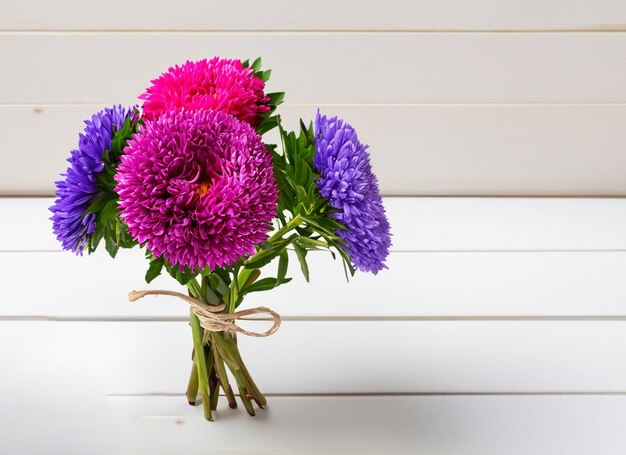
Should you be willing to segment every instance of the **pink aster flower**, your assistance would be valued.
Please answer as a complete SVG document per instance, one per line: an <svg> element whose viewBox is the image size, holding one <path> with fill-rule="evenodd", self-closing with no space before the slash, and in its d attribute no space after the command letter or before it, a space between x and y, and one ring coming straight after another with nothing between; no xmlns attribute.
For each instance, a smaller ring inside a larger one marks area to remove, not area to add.
<svg viewBox="0 0 626 455"><path fill-rule="evenodd" d="M226 112L255 127L259 124L259 114L270 111L269 98L264 94L265 83L254 75L252 68L244 68L240 60L222 59L215 57L210 60L188 61L181 66L172 67L158 78L151 81L152 85L139 98L144 100L143 109L145 119L153 120L168 110L195 109L212 109Z"/></svg>
<svg viewBox="0 0 626 455"><path fill-rule="evenodd" d="M155 257L164 257L168 262L181 268L187 266L193 269L231 265L241 257L255 252L255 246L265 240L272 220L276 216L278 192L272 166L272 159L261 139L250 126L223 112L202 110L193 111L183 110L178 112L170 111L153 121L148 121L129 143L115 176L120 200L120 211L131 235L141 244L145 244Z"/></svg>

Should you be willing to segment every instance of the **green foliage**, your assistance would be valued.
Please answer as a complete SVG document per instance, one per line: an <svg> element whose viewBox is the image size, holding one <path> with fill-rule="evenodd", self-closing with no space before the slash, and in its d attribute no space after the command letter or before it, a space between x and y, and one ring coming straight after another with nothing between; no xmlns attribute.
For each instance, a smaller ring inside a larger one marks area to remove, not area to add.
<svg viewBox="0 0 626 455"><path fill-rule="evenodd" d="M146 273L145 280L148 284L161 274L165 261L163 257L155 258L148 252L146 256L150 260L149 265L148 271Z"/></svg>
<svg viewBox="0 0 626 455"><path fill-rule="evenodd" d="M346 228L331 216L335 211L319 193L315 181L319 176L314 165L315 143L312 124L306 125L301 121L299 133L285 131L279 124L283 153L272 151L274 166L279 193L279 217L284 221L284 214L289 213L291 218L298 216L303 221L296 229L299 237L292 239L294 249L298 258L303 275L309 281L309 269L306 260L307 251L311 250L328 249L335 255L334 250L339 254L343 261L347 277L354 274L354 269L348 254L345 249L343 241L337 232Z"/></svg>
<svg viewBox="0 0 626 455"><path fill-rule="evenodd" d="M265 95L270 99L267 103L270 109L266 112L259 114L260 122L256 130L259 135L262 135L278 126L279 126L279 117L274 114L277 108L284 100L285 92L272 92ZM271 70L262 71L262 61L259 56L251 65L248 59L241 62L244 68L249 68L252 70L254 77L261 79L265 84L269 81L271 74Z"/></svg>
<svg viewBox="0 0 626 455"><path fill-rule="evenodd" d="M288 261L289 257L286 249L283 249L279 255L279 261L277 273L277 281L285 281L286 275L288 268Z"/></svg>
<svg viewBox="0 0 626 455"><path fill-rule="evenodd" d="M268 264L282 253L286 247L290 244L297 238L297 234L294 234L286 239L281 239L270 244L272 246L262 249L243 263L244 267L250 269L258 269Z"/></svg>
<svg viewBox="0 0 626 455"><path fill-rule="evenodd" d="M288 283L292 278L287 278L280 280L277 278L269 277L260 280L254 283L250 286L245 289L246 294L254 292L264 291L272 289L282 284Z"/></svg>
<svg viewBox="0 0 626 455"><path fill-rule="evenodd" d="M186 285L197 276L197 272L195 273L189 267L184 267L182 270L178 267L165 262L165 267L168 273L182 285Z"/></svg>
<svg viewBox="0 0 626 455"><path fill-rule="evenodd" d="M104 240L106 250L114 259L120 248L131 248L137 244L128 233L127 227L121 218L117 206L119 197L115 191L116 183L114 179L116 169L128 141L137 130L138 124L129 117L118 131L114 131L110 149L104 151L102 157L104 168L97 176L96 184L99 194L85 212L85 215L92 213L96 215L95 226L95 231L89 238L86 249L89 254L93 253L97 248L102 240Z"/></svg>
<svg viewBox="0 0 626 455"><path fill-rule="evenodd" d="M306 261L307 250L303 247L297 243L294 243L294 248L301 267L301 270L307 282L309 281L309 270L308 265Z"/></svg>

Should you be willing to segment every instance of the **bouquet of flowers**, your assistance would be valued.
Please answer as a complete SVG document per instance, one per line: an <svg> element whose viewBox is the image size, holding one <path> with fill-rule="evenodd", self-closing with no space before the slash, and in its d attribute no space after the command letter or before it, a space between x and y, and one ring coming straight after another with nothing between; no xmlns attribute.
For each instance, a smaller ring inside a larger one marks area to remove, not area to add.
<svg viewBox="0 0 626 455"><path fill-rule="evenodd" d="M57 182L56 200L51 208L54 233L65 249L79 254L92 253L102 244L113 259L120 248L143 248L148 264L145 280L149 282L165 271L186 288L186 293L156 290L129 293L131 301L149 294L171 294L189 302L193 344L192 367L186 394L190 404L195 405L200 394L206 420L211 420L221 392L232 409L237 407L236 395L230 382L234 379L241 402L250 415L255 415L254 403L262 408L267 401L247 369L237 345L237 335L269 336L279 328L280 316L268 308L239 309L248 293L266 291L288 283L288 261L295 258L308 282L307 252L324 249L342 261L347 278L357 269L377 274L384 266L391 242L388 222L366 146L360 142L354 129L345 121L318 113L314 121L307 124L301 120L299 132L284 131L276 111L285 93L264 93L271 72L261 70L261 60L245 61L216 58L174 66L156 79L139 98L144 103L139 107L112 106L94 114L79 137L78 149L72 151L63 180ZM275 324L263 334L242 329L236 322L252 314L268 314ZM265 143L263 135L274 128L279 128L281 146ZM263 275L264 267L276 260L275 273Z"/></svg>

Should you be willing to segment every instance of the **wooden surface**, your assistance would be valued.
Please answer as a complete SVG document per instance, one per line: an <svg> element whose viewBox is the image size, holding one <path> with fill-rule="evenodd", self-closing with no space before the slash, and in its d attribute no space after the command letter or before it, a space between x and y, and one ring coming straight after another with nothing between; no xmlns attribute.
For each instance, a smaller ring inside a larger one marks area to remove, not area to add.
<svg viewBox="0 0 626 455"><path fill-rule="evenodd" d="M325 113L341 115L356 126L362 141L369 144L373 162L384 194L412 196L625 196L626 159L626 89L626 8L622 2L512 0L471 3L460 1L323 2L296 6L285 0L265 2L235 1L125 2L119 15L120 0L112 1L92 15L93 4L68 0L35 6L33 0L5 4L0 17L0 174L0 195L49 195L82 126L81 120L112 103L133 104L151 80L174 64L215 55L240 58L261 56L273 72L268 89L287 91L286 103L281 110L286 126L295 126L300 116L309 121L319 105Z"/></svg>
<svg viewBox="0 0 626 455"><path fill-rule="evenodd" d="M505 251L591 251L602 250L613 251L626 250L626 200L619 198L476 198L390 197L384 199L384 204L392 229L392 251L456 252ZM47 208L53 204L54 198L0 198L0 210L10 213L0 224L0 251L8 252L15 251L62 251L51 230L50 213Z"/></svg>
<svg viewBox="0 0 626 455"><path fill-rule="evenodd" d="M344 31L359 30L391 31L400 30L577 30L615 31L625 29L626 6L620 0L607 0L600 3L589 0L521 0L483 1L470 4L462 0L418 0L414 1L394 0L383 2L344 0L340 2L321 0L311 4L303 3L296 7L288 0L271 0L260 3L248 0L183 0L175 4L162 0L155 1L143 0L128 2L113 0L107 3L108 8L98 8L98 15L92 12L101 5L92 0L79 2L68 0L56 1L54 7L45 7L35 0L24 0L5 4L5 13L0 18L0 28L7 30L156 30L164 31L179 30L340 30Z"/></svg>
<svg viewBox="0 0 626 455"><path fill-rule="evenodd" d="M182 301L158 297L132 303L125 301L128 290L142 288L145 262L141 255L126 251L114 262L102 254L81 258L59 250L46 219L51 198L0 198L0 270L4 295L0 302L0 428L2 453L205 453L202 441L211 441L212 453L321 453L547 454L624 453L626 324L624 272L626 268L626 201L621 199L385 198L395 236L389 267L377 276L359 275L350 285L344 284L340 266L324 254L311 258L312 285L298 278L284 287L246 302L246 306L268 305L285 317L279 332L268 339L240 339L240 345L250 370L269 397L270 407L254 418L221 407L215 425L203 422L200 409L188 407L183 394L190 365L191 337ZM153 287L178 289L173 280L162 277ZM251 321L246 326L262 329L268 321Z"/></svg>
<svg viewBox="0 0 626 455"><path fill-rule="evenodd" d="M156 396L145 397L127 396L86 397L82 400L72 399L72 395L60 397L58 393L46 401L36 400L31 393L23 397L0 395L0 405L24 410L9 417L0 413L0 422L4 428L24 428L24 431L10 431L3 433L2 445L7 453L69 453L54 450L50 440L71 441L71 453L110 454L238 454L369 454L498 455L504 453L514 455L547 454L586 455L590 454L621 455L626 444L624 429L626 402L625 396L434 396L270 397L270 406L251 420L242 409L233 411L220 407L217 413L220 422L211 425L203 421L201 409L189 407L180 397ZM37 437L26 431L28 427L37 429Z"/></svg>
<svg viewBox="0 0 626 455"><path fill-rule="evenodd" d="M322 105L322 111L347 118L360 133L361 140L369 144L375 170L385 194L517 195L574 194L599 195L617 193L623 185L626 172L626 105L584 104L539 105L531 104L447 105L443 104L416 104L399 106L379 105ZM103 107L97 104L79 105L0 105L0 127L9 133L0 135L0 149L13 152L0 154L0 194L52 194L59 174L65 170L68 151L76 147L77 134L82 127L82 121ZM312 119L317 109L312 105L288 105L280 108L286 128L296 128L299 118ZM277 142L276 134L269 134L268 141Z"/></svg>
<svg viewBox="0 0 626 455"><path fill-rule="evenodd" d="M139 252L124 253L114 262L101 253L85 259L62 252L50 232L49 198L0 198L0 454L296 454L623 455L626 451L626 337L626 199L626 185L626 4L622 1L559 0L321 1L308 4L285 0L108 1L2 2L0 21L0 196L49 196L86 117L109 104L134 102L147 83L172 64L215 55L243 58L261 56L273 72L269 89L288 91L282 113L287 127L312 116L318 107L352 121L369 150L385 196L460 196L385 198L394 236L389 270L344 284L340 265L321 255L311 256L312 285L297 277L291 284L245 302L273 307L285 317L284 325L273 338L239 342L262 388L270 392L270 406L254 419L220 407L216 424L205 423L200 409L187 406L184 396L191 343L182 302L156 297L132 304L125 301L128 290L143 287L144 261ZM571 196L567 198L473 197L466 196ZM165 276L152 286L177 289Z"/></svg>
<svg viewBox="0 0 626 455"><path fill-rule="evenodd" d="M133 102L151 80L176 63L216 55L241 58L262 56L266 66L273 70L269 90L285 91L287 103L318 105L332 104L495 103L625 103L626 97L624 87L626 62L618 57L626 50L626 33L502 33L432 33L313 33L245 32L233 34L215 33L32 33L6 33L0 36L0 68L6 81L0 88L0 104L67 104Z"/></svg>
<svg viewBox="0 0 626 455"><path fill-rule="evenodd" d="M284 321L278 333L266 339L240 338L239 345L247 366L264 392L275 394L327 394L504 393L626 393L626 369L621 361L626 354L626 321L530 321L518 320L496 321L484 320L462 321L308 320L304 321ZM0 357L3 366L2 391L14 393L37 389L41 372L45 371L45 381L57 388L89 393L144 395L149 394L184 394L191 365L191 332L186 321L8 321L0 322L0 340L4 348ZM266 331L269 322L247 322L246 326Z"/></svg>
<svg viewBox="0 0 626 455"><path fill-rule="evenodd" d="M620 199L385 198L394 237L388 270L376 276L357 274L350 284L346 282L340 265L324 253L310 255L311 281L310 286L293 270L294 282L273 291L271 295L250 295L250 305L271 305L287 318L336 317L470 318L475 317L626 317L626 282L623 278L626 260L626 202ZM161 277L148 287L142 282L147 264L140 250L122 251L114 262L104 251L82 258L62 251L51 233L48 208L53 199L0 199L0 213L12 213L0 226L0 275L6 278L6 289L13 297L31 285L33 263L47 271L37 278L37 284L46 290L45 299L35 293L25 293L17 306L12 299L0 299L0 316L111 318L158 317L186 317L187 308L175 299L160 297L129 304L124 298L129 290L141 288L171 288L174 284L168 276ZM57 285L73 275L82 277L70 287ZM89 296L102 280L108 283L92 301ZM342 304L338 305L329 295L342 295ZM389 299L389 295L404 297Z"/></svg>

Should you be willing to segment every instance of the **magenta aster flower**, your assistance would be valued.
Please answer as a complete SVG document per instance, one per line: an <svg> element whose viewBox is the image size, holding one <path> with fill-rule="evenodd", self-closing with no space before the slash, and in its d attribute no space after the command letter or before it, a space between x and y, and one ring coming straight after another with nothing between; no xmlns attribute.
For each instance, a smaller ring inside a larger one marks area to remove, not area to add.
<svg viewBox="0 0 626 455"><path fill-rule="evenodd" d="M273 172L271 156L260 138L250 126L223 112L202 110L194 111L183 110L179 112L169 111L153 121L148 121L129 143L115 177L120 198L120 211L131 235L141 244L145 244L155 257L163 257L173 265L189 267L193 269L231 265L241 257L255 252L255 246L266 239L271 222L276 215L278 192Z"/></svg>
<svg viewBox="0 0 626 455"><path fill-rule="evenodd" d="M143 109L145 119L153 120L168 110L195 109L212 109L226 112L255 127L259 124L259 114L270 111L269 99L264 92L265 83L254 75L252 68L244 68L240 60L222 59L215 57L210 60L188 61L181 66L172 67L158 78L151 81L152 85L139 98L144 100Z"/></svg>

